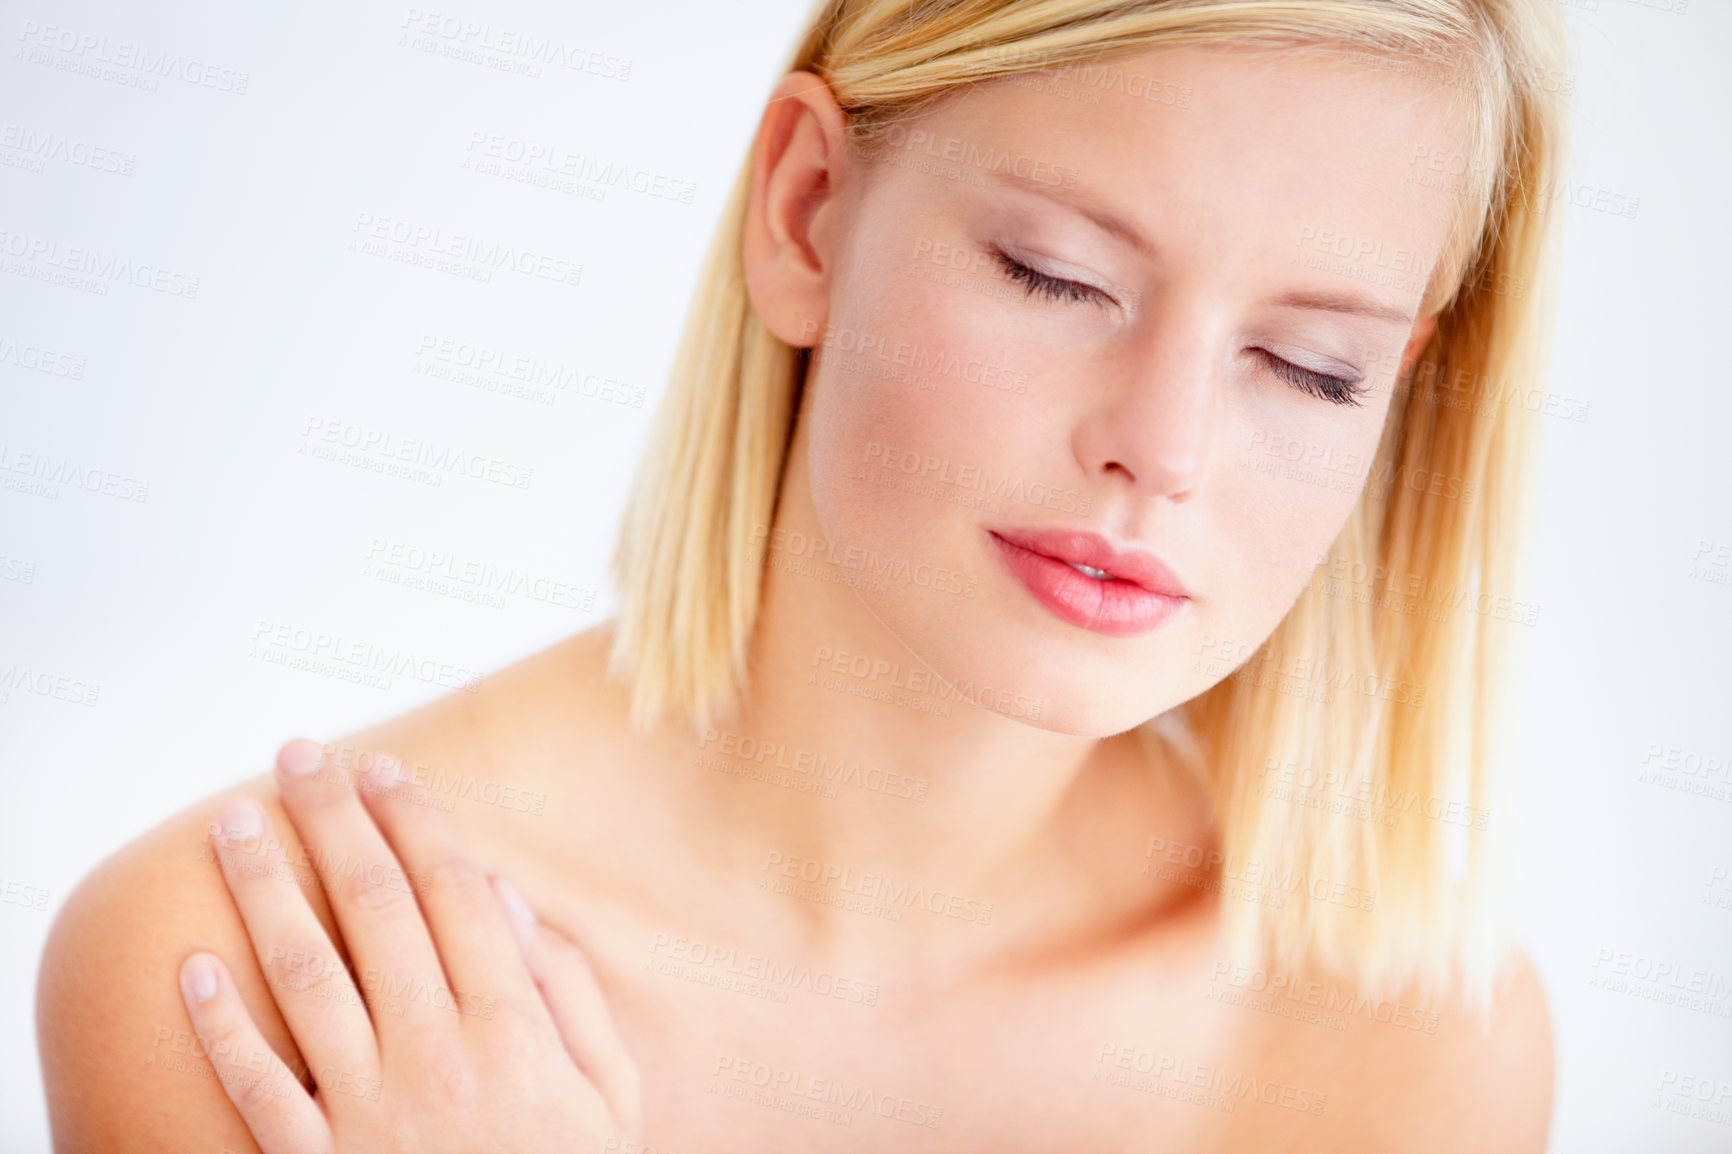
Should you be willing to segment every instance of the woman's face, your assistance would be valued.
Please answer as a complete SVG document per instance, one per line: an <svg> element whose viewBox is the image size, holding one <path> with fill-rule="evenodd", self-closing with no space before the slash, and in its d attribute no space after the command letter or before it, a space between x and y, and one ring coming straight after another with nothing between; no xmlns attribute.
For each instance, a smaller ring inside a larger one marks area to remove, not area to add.
<svg viewBox="0 0 1732 1154"><path fill-rule="evenodd" d="M885 578L855 589L877 620L952 684L994 689L980 704L1062 733L1118 733L1204 691L1253 654L1293 604L1367 483L1400 365L1430 330L1417 316L1426 281L1448 238L1454 201L1421 177L1431 156L1460 154L1464 130L1445 89L1392 66L1318 54L1193 47L1142 52L1064 75L1036 74L974 86L892 130L881 154L849 169L819 243L827 248L823 318L800 322L814 355L792 467L804 468L829 559ZM1102 580L1065 561L1122 576ZM1370 485L1415 483L1373 475Z"/></svg>

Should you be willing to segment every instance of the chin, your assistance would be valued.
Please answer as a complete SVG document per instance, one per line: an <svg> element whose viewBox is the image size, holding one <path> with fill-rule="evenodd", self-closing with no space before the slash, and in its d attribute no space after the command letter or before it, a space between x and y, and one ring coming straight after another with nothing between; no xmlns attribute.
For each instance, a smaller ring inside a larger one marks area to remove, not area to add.
<svg viewBox="0 0 1732 1154"><path fill-rule="evenodd" d="M920 613L896 618L902 606L873 606L874 614L947 687L943 692L959 709L978 708L1037 729L1080 737L1105 738L1137 727L1184 700L1190 687L1177 684L1177 656L1117 658L1085 648L1079 652L1050 637L1028 635L1029 624L1016 613L995 613L989 605L974 605L939 616ZM1071 628L1053 621L1052 628Z"/></svg>
<svg viewBox="0 0 1732 1154"><path fill-rule="evenodd" d="M1039 672L1030 670L1024 681L1033 685L1041 703L1038 715L1029 718L1001 709L994 712L1050 732L1097 739L1110 737L1142 725L1184 699L1166 686L1152 683L1148 668L1128 674L1106 666L1066 677L1053 678L1050 666Z"/></svg>
<svg viewBox="0 0 1732 1154"><path fill-rule="evenodd" d="M1003 711L996 711L1011 719L1049 732L1093 739L1104 739L1129 730L1150 720L1162 711L1140 708L1126 709L1073 697L1044 703L1039 716L1033 719Z"/></svg>

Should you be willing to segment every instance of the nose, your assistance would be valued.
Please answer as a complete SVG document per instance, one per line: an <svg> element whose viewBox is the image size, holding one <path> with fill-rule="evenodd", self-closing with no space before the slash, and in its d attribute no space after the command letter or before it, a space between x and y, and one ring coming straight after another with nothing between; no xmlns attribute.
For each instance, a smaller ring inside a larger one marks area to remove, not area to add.
<svg viewBox="0 0 1732 1154"><path fill-rule="evenodd" d="M1193 496L1205 479L1218 422L1221 382L1221 358L1204 322L1170 315L1161 323L1149 324L1146 332L1103 356L1089 376L1098 386L1087 399L1073 434L1073 452L1088 476L1116 479L1139 496L1182 502Z"/></svg>

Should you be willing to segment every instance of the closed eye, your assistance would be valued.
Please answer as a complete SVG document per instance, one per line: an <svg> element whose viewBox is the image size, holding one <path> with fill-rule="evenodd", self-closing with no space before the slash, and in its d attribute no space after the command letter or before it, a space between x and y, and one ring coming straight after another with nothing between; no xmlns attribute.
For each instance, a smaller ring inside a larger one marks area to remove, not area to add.
<svg viewBox="0 0 1732 1154"><path fill-rule="evenodd" d="M1025 287L1029 296L1039 293L1051 299L1076 303L1088 302L1103 306L1116 303L1107 293L1093 286L1043 273L1017 260L994 244L991 251L1008 279Z"/></svg>
<svg viewBox="0 0 1732 1154"><path fill-rule="evenodd" d="M1320 373L1298 366L1263 349L1257 349L1269 370L1279 379L1303 392L1340 405L1357 406L1363 404L1360 399L1366 390L1360 380L1340 377Z"/></svg>

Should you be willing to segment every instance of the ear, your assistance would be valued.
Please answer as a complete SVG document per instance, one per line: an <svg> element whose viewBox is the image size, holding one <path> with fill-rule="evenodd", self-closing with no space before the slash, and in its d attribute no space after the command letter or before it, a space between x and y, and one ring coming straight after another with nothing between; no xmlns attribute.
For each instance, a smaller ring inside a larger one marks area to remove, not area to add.
<svg viewBox="0 0 1732 1154"><path fill-rule="evenodd" d="M1402 353L1398 379L1405 378L1412 369L1417 359L1435 332L1437 325L1437 313L1418 319Z"/></svg>
<svg viewBox="0 0 1732 1154"><path fill-rule="evenodd" d="M796 348L816 346L826 326L839 218L839 190L844 186L850 160L845 145L845 120L826 82L810 72L794 72L783 79L772 94L762 117L753 150L753 170L742 244L744 274L751 303L772 334Z"/></svg>

